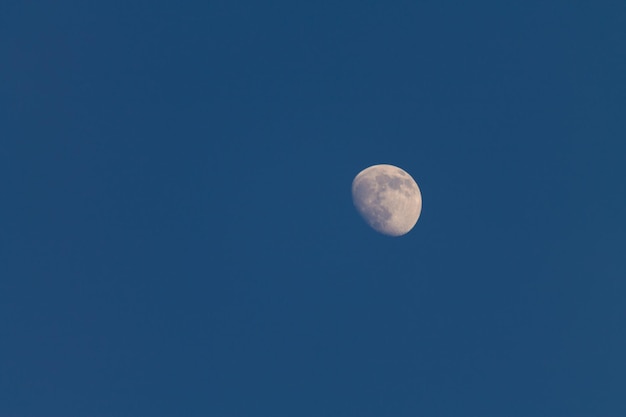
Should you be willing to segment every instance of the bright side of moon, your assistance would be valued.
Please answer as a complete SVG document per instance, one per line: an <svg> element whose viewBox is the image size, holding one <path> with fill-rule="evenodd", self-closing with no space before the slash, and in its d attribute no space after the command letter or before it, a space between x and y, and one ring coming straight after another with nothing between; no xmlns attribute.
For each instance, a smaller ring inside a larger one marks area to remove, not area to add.
<svg viewBox="0 0 626 417"><path fill-rule="evenodd" d="M393 165L381 164L368 167L359 173L352 182L352 192L353 202L357 210L363 218L374 230L389 236L400 236L409 232L415 225L420 215L422 206L422 199L420 190L414 179L402 169Z"/></svg>

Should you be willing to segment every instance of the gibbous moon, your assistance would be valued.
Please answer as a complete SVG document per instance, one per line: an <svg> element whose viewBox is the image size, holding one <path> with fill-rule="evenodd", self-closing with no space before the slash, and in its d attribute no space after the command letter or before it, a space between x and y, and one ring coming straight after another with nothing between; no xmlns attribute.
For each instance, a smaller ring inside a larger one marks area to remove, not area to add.
<svg viewBox="0 0 626 417"><path fill-rule="evenodd" d="M354 179L352 185L352 194L354 205L365 221L374 229L383 234L391 236L400 236L406 234L414 227L421 213L422 203L421 193L415 180L406 172L400 168L392 165L383 164L372 166L361 171Z"/></svg>

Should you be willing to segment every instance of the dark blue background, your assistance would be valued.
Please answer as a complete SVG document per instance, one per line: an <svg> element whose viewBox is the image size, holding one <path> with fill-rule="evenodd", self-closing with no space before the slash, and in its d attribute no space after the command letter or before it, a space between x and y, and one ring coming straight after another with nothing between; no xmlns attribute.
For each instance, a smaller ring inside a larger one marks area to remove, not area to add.
<svg viewBox="0 0 626 417"><path fill-rule="evenodd" d="M404 1L302 2L42 1L4 0L0 10L0 416L626 416L626 3L622 1ZM410 235L389 239L368 228L351 205L350 182L360 170L375 163L392 163L410 172L423 190L423 214Z"/></svg>

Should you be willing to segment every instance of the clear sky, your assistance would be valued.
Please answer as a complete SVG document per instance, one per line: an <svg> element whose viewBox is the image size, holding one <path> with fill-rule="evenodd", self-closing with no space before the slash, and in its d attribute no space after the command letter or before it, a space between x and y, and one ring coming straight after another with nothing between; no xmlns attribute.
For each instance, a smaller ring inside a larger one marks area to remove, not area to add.
<svg viewBox="0 0 626 417"><path fill-rule="evenodd" d="M3 1L0 9L0 416L401 417L625 416L626 409L626 1L574 1L138 1ZM361 169L376 163L396 164L411 174L423 190L423 212L415 228L404 237L388 238L370 229L351 205L350 182Z"/></svg>

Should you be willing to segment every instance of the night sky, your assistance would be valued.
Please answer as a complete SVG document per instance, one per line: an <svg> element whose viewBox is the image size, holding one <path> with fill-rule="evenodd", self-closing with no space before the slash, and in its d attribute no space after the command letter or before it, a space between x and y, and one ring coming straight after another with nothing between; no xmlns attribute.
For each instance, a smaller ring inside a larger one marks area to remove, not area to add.
<svg viewBox="0 0 626 417"><path fill-rule="evenodd" d="M3 0L0 9L0 417L202 417L624 417L626 409L626 1L570 1L168 1ZM397 165L410 173L420 186L424 202L421 217L410 234L394 238L378 234L362 220L351 201L351 181L362 168L381 163Z"/></svg>

